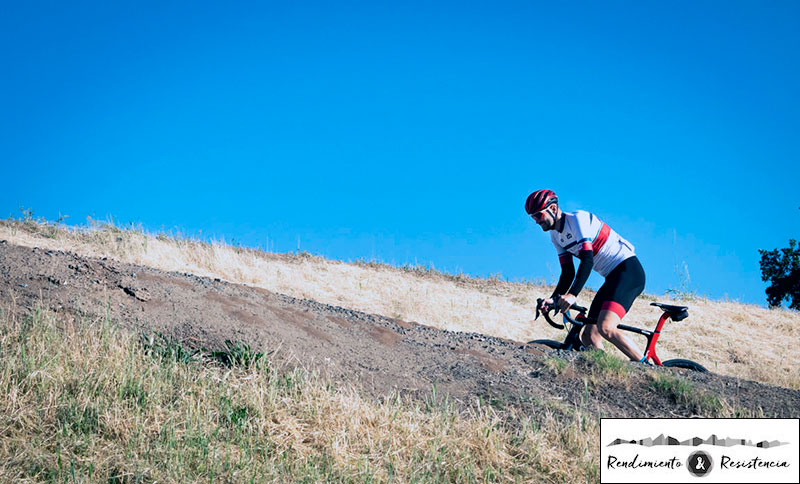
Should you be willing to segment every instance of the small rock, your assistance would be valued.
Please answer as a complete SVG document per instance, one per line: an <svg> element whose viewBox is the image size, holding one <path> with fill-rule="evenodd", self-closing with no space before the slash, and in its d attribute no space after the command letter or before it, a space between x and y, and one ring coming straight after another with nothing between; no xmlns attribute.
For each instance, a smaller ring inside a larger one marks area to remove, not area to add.
<svg viewBox="0 0 800 484"><path fill-rule="evenodd" d="M125 293L143 302L149 301L150 296L145 289L139 289L128 287L121 287Z"/></svg>

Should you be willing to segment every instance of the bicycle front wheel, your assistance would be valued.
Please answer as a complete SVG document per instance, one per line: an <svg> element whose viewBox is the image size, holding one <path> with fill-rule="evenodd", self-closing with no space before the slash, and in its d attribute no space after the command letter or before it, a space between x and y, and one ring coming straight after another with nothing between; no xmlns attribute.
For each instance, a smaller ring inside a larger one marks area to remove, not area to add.
<svg viewBox="0 0 800 484"><path fill-rule="evenodd" d="M698 363L687 359L673 359L662 362L662 366L667 367L671 367L687 369L704 373L709 372L705 367Z"/></svg>
<svg viewBox="0 0 800 484"><path fill-rule="evenodd" d="M563 345L562 342L546 339L540 339L538 340L533 340L528 342L527 344L538 344L547 346L553 349L561 349Z"/></svg>

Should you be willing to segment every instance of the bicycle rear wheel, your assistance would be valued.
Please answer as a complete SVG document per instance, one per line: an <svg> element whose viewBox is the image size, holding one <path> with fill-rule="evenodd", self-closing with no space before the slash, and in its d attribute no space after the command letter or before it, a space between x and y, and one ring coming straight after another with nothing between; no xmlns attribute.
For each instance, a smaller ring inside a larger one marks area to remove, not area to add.
<svg viewBox="0 0 800 484"><path fill-rule="evenodd" d="M533 340L528 342L527 344L539 344L547 346L553 349L561 349L563 345L562 342L546 339L540 339L538 340Z"/></svg>
<svg viewBox="0 0 800 484"><path fill-rule="evenodd" d="M704 373L709 372L705 367L698 363L690 360L684 359L670 359L672 360L663 361L661 366L668 367L673 367L687 369Z"/></svg>

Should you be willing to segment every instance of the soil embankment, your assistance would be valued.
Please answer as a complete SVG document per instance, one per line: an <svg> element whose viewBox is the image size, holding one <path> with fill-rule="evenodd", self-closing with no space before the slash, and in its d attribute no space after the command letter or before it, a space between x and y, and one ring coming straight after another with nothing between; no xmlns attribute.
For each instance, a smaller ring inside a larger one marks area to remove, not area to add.
<svg viewBox="0 0 800 484"><path fill-rule="evenodd" d="M434 384L438 395L448 395L459 402L473 403L478 399L500 406L508 405L524 409L549 401L552 407L579 406L599 416L690 416L697 412L691 403L677 401L668 394L652 389L652 371L669 372L690 379L694 388L717 396L731 406L767 416L795 417L800 406L800 392L713 374L688 374L674 370L633 369L625 378L606 378L592 374L593 368L571 354L568 369L556 372L548 361L553 352L479 334L452 332L291 297L261 289L183 273L175 273L103 259L84 257L66 252L23 247L0 241L0 298L14 310L30 310L40 304L56 311L64 311L76 315L106 315L120 325L144 332L157 331L188 346L213 349L222 348L225 340L242 342L283 364L297 364L319 371L335 381L352 384L379 398L395 390L408 395L423 397L430 395Z"/></svg>

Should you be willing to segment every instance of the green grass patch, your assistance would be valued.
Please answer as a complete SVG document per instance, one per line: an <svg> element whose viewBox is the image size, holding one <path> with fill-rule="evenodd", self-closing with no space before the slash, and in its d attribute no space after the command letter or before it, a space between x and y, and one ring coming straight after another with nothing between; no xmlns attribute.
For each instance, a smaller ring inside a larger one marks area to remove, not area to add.
<svg viewBox="0 0 800 484"><path fill-rule="evenodd" d="M603 376L620 378L628 376L631 372L631 368L627 360L624 360L610 353L599 350L590 350L581 353L582 359L587 362L589 368Z"/></svg>
<svg viewBox="0 0 800 484"><path fill-rule="evenodd" d="M652 375L651 388L657 392L670 398L673 402L691 407L699 414L711 416L719 416L723 409L723 402L716 396L704 391L697 389L689 380L666 374L656 373Z"/></svg>
<svg viewBox="0 0 800 484"><path fill-rule="evenodd" d="M229 367L235 366L246 367L254 364L260 361L265 355L261 352L257 352L253 350L246 344L239 342L234 342L230 340L225 340L225 350L211 351L209 355L212 359L216 360L222 364Z"/></svg>
<svg viewBox="0 0 800 484"><path fill-rule="evenodd" d="M552 371L556 375L560 375L567 368L568 364L566 360L562 358L554 357L548 357L543 360L544 365Z"/></svg>

